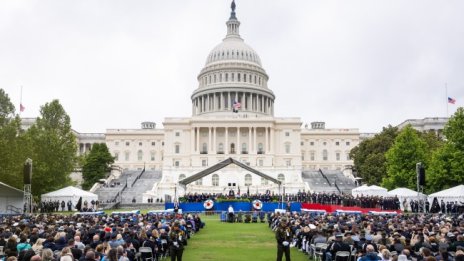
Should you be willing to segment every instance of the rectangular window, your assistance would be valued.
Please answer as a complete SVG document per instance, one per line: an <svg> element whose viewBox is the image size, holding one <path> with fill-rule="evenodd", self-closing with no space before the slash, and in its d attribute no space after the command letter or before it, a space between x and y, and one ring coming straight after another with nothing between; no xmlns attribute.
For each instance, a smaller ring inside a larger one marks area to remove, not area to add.
<svg viewBox="0 0 464 261"><path fill-rule="evenodd" d="M139 146L142 146L144 144L141 142L139 142Z"/></svg>
<svg viewBox="0 0 464 261"><path fill-rule="evenodd" d="M208 166L207 163L207 159L202 159L202 166L204 167Z"/></svg>
<svg viewBox="0 0 464 261"><path fill-rule="evenodd" d="M181 136L180 135L180 132L176 132L175 135L177 137Z"/></svg>
<svg viewBox="0 0 464 261"><path fill-rule="evenodd" d="M152 146L155 146L156 143L153 141L151 143Z"/></svg>
<svg viewBox="0 0 464 261"><path fill-rule="evenodd" d="M310 146L314 146L314 142L312 140L310 143Z"/></svg>
<svg viewBox="0 0 464 261"><path fill-rule="evenodd" d="M348 140L346 143L346 146L350 146L350 142Z"/></svg>
<svg viewBox="0 0 464 261"><path fill-rule="evenodd" d="M339 146L340 144L340 142L338 141L334 143L336 144L334 145Z"/></svg>
<svg viewBox="0 0 464 261"><path fill-rule="evenodd" d="M118 161L119 159L119 153L117 152L114 153L114 157L115 159L113 160Z"/></svg>
<svg viewBox="0 0 464 261"><path fill-rule="evenodd" d="M155 153L151 153L150 159L152 160L150 161L155 161Z"/></svg>
<svg viewBox="0 0 464 261"><path fill-rule="evenodd" d="M290 133L289 132L285 132L285 136L288 137L290 136Z"/></svg>
<svg viewBox="0 0 464 261"><path fill-rule="evenodd" d="M174 165L175 167L179 167L180 165L179 161L177 159L175 162L174 160Z"/></svg>
<svg viewBox="0 0 464 261"><path fill-rule="evenodd" d="M180 145L176 144L175 147L175 153L178 154L180 153Z"/></svg>
<svg viewBox="0 0 464 261"><path fill-rule="evenodd" d="M315 160L315 152L311 152L310 155L310 160L313 161Z"/></svg>
<svg viewBox="0 0 464 261"><path fill-rule="evenodd" d="M300 144L302 145L300 146L304 146L304 142L302 140Z"/></svg>
<svg viewBox="0 0 464 261"><path fill-rule="evenodd" d="M263 163L263 159L259 159L258 162L258 166L263 166L264 164Z"/></svg>
<svg viewBox="0 0 464 261"><path fill-rule="evenodd" d="M115 146L119 146L119 141L115 141Z"/></svg>
<svg viewBox="0 0 464 261"><path fill-rule="evenodd" d="M125 161L129 161L130 157L130 152L125 152Z"/></svg>
<svg viewBox="0 0 464 261"><path fill-rule="evenodd" d="M126 146L129 146L131 144L129 143L131 142L127 141L125 142Z"/></svg>
<svg viewBox="0 0 464 261"><path fill-rule="evenodd" d="M289 167L291 166L291 161L292 160L288 159L286 161L286 166Z"/></svg>
<svg viewBox="0 0 464 261"><path fill-rule="evenodd" d="M336 152L336 160L339 161L340 161L340 153L338 152Z"/></svg>

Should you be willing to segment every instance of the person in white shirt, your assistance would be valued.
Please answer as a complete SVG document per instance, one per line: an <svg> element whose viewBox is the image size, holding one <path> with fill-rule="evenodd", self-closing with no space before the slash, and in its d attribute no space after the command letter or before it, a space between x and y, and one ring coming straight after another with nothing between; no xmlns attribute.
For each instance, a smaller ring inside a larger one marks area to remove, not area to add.
<svg viewBox="0 0 464 261"><path fill-rule="evenodd" d="M234 222L234 210L232 206L233 205L229 205L228 210L228 218L229 222L232 222L230 223Z"/></svg>

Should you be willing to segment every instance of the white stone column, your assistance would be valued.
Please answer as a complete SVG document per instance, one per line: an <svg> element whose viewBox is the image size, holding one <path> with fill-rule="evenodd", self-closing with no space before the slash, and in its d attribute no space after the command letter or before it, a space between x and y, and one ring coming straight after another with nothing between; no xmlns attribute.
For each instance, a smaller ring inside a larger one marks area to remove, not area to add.
<svg viewBox="0 0 464 261"><path fill-rule="evenodd" d="M195 153L195 148L194 143L195 137L194 133L195 131L195 127L192 127L190 133L190 147L191 145L190 151L191 155L194 151Z"/></svg>
<svg viewBox="0 0 464 261"><path fill-rule="evenodd" d="M253 141L254 153L257 154L257 138L256 140L257 132L257 127L253 127Z"/></svg>
<svg viewBox="0 0 464 261"><path fill-rule="evenodd" d="M270 153L274 153L275 139L275 134L274 129L272 126L270 130L271 131L270 140L271 141L270 144Z"/></svg>
<svg viewBox="0 0 464 261"><path fill-rule="evenodd" d="M196 148L197 152L201 151L199 150L200 138L199 140L200 134L200 127L197 127L197 134L196 141L197 143Z"/></svg>
<svg viewBox="0 0 464 261"><path fill-rule="evenodd" d="M225 147L224 145L225 149L225 154L229 154L229 150L228 137L228 127L225 127Z"/></svg>
<svg viewBox="0 0 464 261"><path fill-rule="evenodd" d="M251 154L252 152L252 142L251 137L252 139L251 134L252 134L251 127L249 127L249 131L248 136L249 136L248 147L248 153Z"/></svg>
<svg viewBox="0 0 464 261"><path fill-rule="evenodd" d="M217 129L215 126L213 129L213 141L212 152L214 152L215 154L217 147L217 139L216 141L217 133L216 135L217 131Z"/></svg>
<svg viewBox="0 0 464 261"><path fill-rule="evenodd" d="M266 153L269 151L268 136L268 127L265 127L265 150L263 150L267 152Z"/></svg>
<svg viewBox="0 0 464 261"><path fill-rule="evenodd" d="M237 127L237 134L236 132L237 137L236 152L237 154L241 153L238 151L241 149L240 142L240 127Z"/></svg>
<svg viewBox="0 0 464 261"><path fill-rule="evenodd" d="M211 150L212 141L212 137L211 133L212 127L209 127L208 130L208 139L209 149L207 150L211 151L212 149Z"/></svg>

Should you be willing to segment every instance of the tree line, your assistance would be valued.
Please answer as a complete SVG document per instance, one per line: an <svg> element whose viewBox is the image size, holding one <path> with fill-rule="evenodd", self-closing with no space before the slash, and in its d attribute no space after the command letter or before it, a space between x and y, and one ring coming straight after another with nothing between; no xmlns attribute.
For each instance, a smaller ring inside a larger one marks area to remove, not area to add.
<svg viewBox="0 0 464 261"><path fill-rule="evenodd" d="M364 183L371 185L379 185L389 189L404 187L416 190L416 163L421 162L426 171L426 179L425 192L432 193L464 183L464 108L460 107L450 118L443 131L443 135L439 136L434 132L421 132L414 129L409 125L400 130L396 127L389 126L383 128L382 132L369 139L363 141L350 152L358 177L362 178Z"/></svg>
<svg viewBox="0 0 464 261"><path fill-rule="evenodd" d="M23 165L28 157L33 160L32 173L32 194L37 197L42 194L62 188L68 185L74 185L69 175L77 168L82 168L84 181L83 188L88 189L96 182L107 175L114 160L105 144L95 144L91 152L80 158L77 154L78 146L75 132L71 129L71 119L58 100L53 100L40 107L40 114L29 128L24 129L21 124L21 119L8 95L4 90L0 88L0 181L21 190L23 189Z"/></svg>

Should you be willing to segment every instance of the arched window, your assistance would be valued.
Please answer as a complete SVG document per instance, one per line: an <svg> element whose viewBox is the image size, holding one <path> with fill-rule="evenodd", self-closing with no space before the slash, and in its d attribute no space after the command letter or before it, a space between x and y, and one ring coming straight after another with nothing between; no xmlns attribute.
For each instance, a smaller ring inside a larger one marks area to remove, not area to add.
<svg viewBox="0 0 464 261"><path fill-rule="evenodd" d="M234 79L234 73L232 73L231 76L231 80L233 83Z"/></svg>
<svg viewBox="0 0 464 261"><path fill-rule="evenodd" d="M202 153L205 154L207 153L207 143L203 143L202 146Z"/></svg>
<svg viewBox="0 0 464 261"><path fill-rule="evenodd" d="M288 141L286 144L285 142L285 153L288 154L289 154L291 149L291 145Z"/></svg>
<svg viewBox="0 0 464 261"><path fill-rule="evenodd" d="M239 72L237 76L237 81L240 82L241 80L241 76Z"/></svg>
<svg viewBox="0 0 464 261"><path fill-rule="evenodd" d="M285 178L284 174L280 173L282 174L278 174L278 178L277 179L283 183L285 182Z"/></svg>
<svg viewBox="0 0 464 261"><path fill-rule="evenodd" d="M143 151L142 150L138 150L137 155L137 157L138 161L142 161L143 159Z"/></svg>
<svg viewBox="0 0 464 261"><path fill-rule="evenodd" d="M268 185L268 180L266 178L262 177L261 178L261 184L262 186L267 185Z"/></svg>
<svg viewBox="0 0 464 261"><path fill-rule="evenodd" d="M180 174L179 177L179 181L180 181L186 178L186 175L184 174Z"/></svg>
<svg viewBox="0 0 464 261"><path fill-rule="evenodd" d="M223 152L224 154L224 148L223 143L219 143L218 146L218 153L222 154Z"/></svg>
<svg viewBox="0 0 464 261"><path fill-rule="evenodd" d="M228 82L228 73L226 73L225 76L225 82Z"/></svg>
<svg viewBox="0 0 464 261"><path fill-rule="evenodd" d="M220 73L219 76L219 82L222 82L222 73Z"/></svg>
<svg viewBox="0 0 464 261"><path fill-rule="evenodd" d="M252 178L251 174L246 174L245 177L245 186L251 186L252 184Z"/></svg>
<svg viewBox="0 0 464 261"><path fill-rule="evenodd" d="M214 83L218 82L217 81L217 77L215 73L214 75Z"/></svg>
<svg viewBox="0 0 464 261"><path fill-rule="evenodd" d="M245 73L243 77L244 82L247 82L247 77Z"/></svg>
<svg viewBox="0 0 464 261"><path fill-rule="evenodd" d="M199 179L195 181L195 185L203 185L202 178Z"/></svg>
<svg viewBox="0 0 464 261"><path fill-rule="evenodd" d="M235 145L236 144L232 143L230 145L230 152L231 154L235 154Z"/></svg>
<svg viewBox="0 0 464 261"><path fill-rule="evenodd" d="M219 178L218 174L213 174L212 177L212 186L219 186Z"/></svg>
<svg viewBox="0 0 464 261"><path fill-rule="evenodd" d="M258 154L264 154L264 150L263 143L258 143Z"/></svg>
<svg viewBox="0 0 464 261"><path fill-rule="evenodd" d="M246 143L242 143L242 149L241 147L242 153L243 154L247 154L248 153L247 150L247 144Z"/></svg>
<svg viewBox="0 0 464 261"><path fill-rule="evenodd" d="M326 161L328 160L328 151L324 149L322 153L323 160Z"/></svg>

